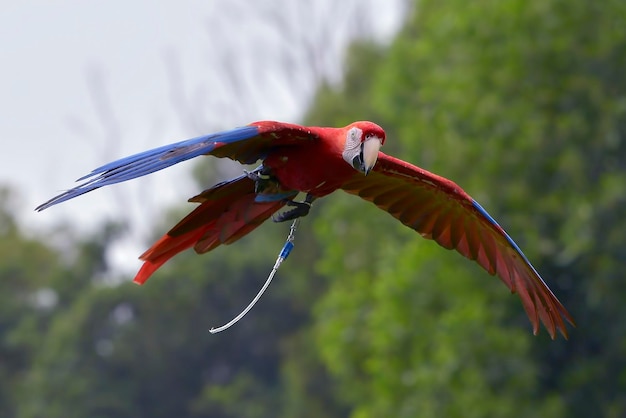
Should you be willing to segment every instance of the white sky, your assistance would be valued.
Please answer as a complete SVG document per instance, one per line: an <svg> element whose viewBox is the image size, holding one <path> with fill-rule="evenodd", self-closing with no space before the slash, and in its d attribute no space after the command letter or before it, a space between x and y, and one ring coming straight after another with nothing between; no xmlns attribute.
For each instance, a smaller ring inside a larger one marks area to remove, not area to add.
<svg viewBox="0 0 626 418"><path fill-rule="evenodd" d="M0 185L8 185L18 192L19 221L33 232L47 229L59 222L66 222L88 231L103 220L129 216L132 227L128 238L115 248L114 263L133 273L141 263L135 259L145 247L145 237L161 214L175 202L183 202L198 190L188 176L193 163L183 164L129 183L101 189L36 214L32 208L72 185L74 180L101 164L136 152L221 129L226 129L262 119L298 122L314 89L315 79L321 76L339 79L342 55L349 39L355 36L372 36L387 40L400 24L403 0L319 0L315 2L220 0L166 2L149 0L92 2L81 0L24 0L12 2L3 1L0 9ZM282 70L287 62L292 67L287 76Z"/></svg>

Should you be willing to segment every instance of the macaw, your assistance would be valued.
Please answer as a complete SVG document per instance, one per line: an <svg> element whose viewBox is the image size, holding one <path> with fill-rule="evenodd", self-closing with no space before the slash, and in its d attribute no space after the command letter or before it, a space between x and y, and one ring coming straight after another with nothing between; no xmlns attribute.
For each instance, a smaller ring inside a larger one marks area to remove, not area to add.
<svg viewBox="0 0 626 418"><path fill-rule="evenodd" d="M355 122L343 128L309 127L272 121L261 121L234 129L210 134L145 151L104 165L77 180L84 182L35 208L40 211L98 188L146 175L200 155L230 158L244 164L262 162L259 167L234 179L217 184L188 200L200 204L139 257L144 262L133 281L141 285L161 266L176 254L191 247L199 254L210 251L222 244L231 244L247 234L271 217L278 223L307 215L314 200L341 189L371 202L426 238L433 240L446 249L454 249L467 258L475 261L491 275L497 275L513 293L518 293L536 335L541 321L554 340L557 329L566 339L568 335L564 319L574 325L572 317L551 291L516 243L490 215L458 185L447 179L379 151L385 140L385 132L380 126L368 121ZM304 201L295 201L299 192L305 193ZM277 214L285 205L291 208Z"/></svg>

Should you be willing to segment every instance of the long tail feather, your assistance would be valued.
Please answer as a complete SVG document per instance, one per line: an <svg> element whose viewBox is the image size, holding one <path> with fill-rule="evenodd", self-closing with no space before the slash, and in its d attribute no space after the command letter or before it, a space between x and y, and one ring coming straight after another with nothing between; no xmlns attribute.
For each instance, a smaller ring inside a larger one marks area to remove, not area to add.
<svg viewBox="0 0 626 418"><path fill-rule="evenodd" d="M199 229L181 236L173 237L167 234L162 237L147 251L139 258L145 261L133 281L138 284L142 284L159 268L166 262L175 255L193 246L195 243L204 233L204 229Z"/></svg>
<svg viewBox="0 0 626 418"><path fill-rule="evenodd" d="M221 183L189 200L202 203L155 243L152 247L139 257L145 262L134 279L135 283L142 284L160 267L176 254L192 247L199 253L208 252L222 244L229 244L236 241L250 232L270 217L270 216L286 204L283 200L260 202L255 202L254 182L247 177L243 176L227 182Z"/></svg>

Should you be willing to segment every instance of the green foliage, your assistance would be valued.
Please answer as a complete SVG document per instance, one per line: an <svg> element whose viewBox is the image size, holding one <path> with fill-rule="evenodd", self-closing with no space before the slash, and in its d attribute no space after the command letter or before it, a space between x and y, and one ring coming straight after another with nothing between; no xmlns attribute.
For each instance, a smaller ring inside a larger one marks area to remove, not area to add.
<svg viewBox="0 0 626 418"><path fill-rule="evenodd" d="M43 342L46 349L35 353L32 369L25 378L21 395L25 402L18 417L126 417L215 416L219 417L270 416L281 408L284 390L280 372L282 364L294 354L283 346L289 343L288 337L306 316L308 302L303 305L296 288L290 286L290 292L280 292L280 282L263 299L246 320L227 332L214 336L208 333L208 328L226 321L248 303L270 270L283 239L265 228L255 239L244 239L234 248L220 248L211 256L199 257L191 253L182 254L171 266L166 266L142 288L128 284L111 287L97 285L85 290L69 308L55 317ZM284 283L291 277L282 277Z"/></svg>
<svg viewBox="0 0 626 418"><path fill-rule="evenodd" d="M65 255L46 244L47 237L30 238L19 228L13 214L12 195L5 188L0 203L0 212L4 227L0 233L0 403L0 416L18 416L26 409L23 400L30 387L26 382L31 371L36 374L35 359L50 347L42 344L50 326L65 315L65 311L94 283L88 279L95 278L105 268L102 264L104 250L115 228L104 226L102 234L83 239L71 238L77 258L72 264ZM38 376L50 388L63 389L55 385L54 372ZM56 237L64 235L68 232L59 229ZM59 345L59 339L54 339L52 343ZM67 322L65 327L71 327L73 323Z"/></svg>
<svg viewBox="0 0 626 418"><path fill-rule="evenodd" d="M527 341L522 329L513 323L522 321L523 311L500 289L492 289L485 272L469 268L467 261L427 243L390 244L396 229L391 225L370 230L371 239L341 239L340 243L326 246L322 272L339 277L318 307L318 344L331 371L342 383L343 395L354 404L354 416L411 416L420 411L427 416L557 416L561 410L569 416L619 416L624 413L624 325L611 319L624 316L623 252L626 227L622 214L626 133L626 45L619 29L626 20L626 8L620 0L600 3L553 1L418 2L413 17L387 52L368 55L355 48L347 82L340 91L321 90L317 102L323 109L312 112L309 123L336 125L351 119L373 118L389 130L386 151L457 181L506 226L579 322L570 342ZM337 215L351 220L350 228L377 223L380 215L355 209L360 202L336 200ZM336 233L320 222L318 229L321 242L329 242ZM348 266L355 254L368 254L354 269ZM503 378L493 378L492 364L500 365ZM462 365L459 373L449 373L455 360ZM534 412L522 408L532 402Z"/></svg>
<svg viewBox="0 0 626 418"><path fill-rule="evenodd" d="M162 268L144 287L132 286L125 277L123 284L112 285L105 255L118 230L117 226L105 225L92 237L77 240L68 229L60 228L47 235L56 242L57 248L26 238L15 223L8 203L0 211L7 220L6 234L0 235L2 300L0 312L2 369L0 375L0 415L24 418L47 417L157 417L326 416L339 416L344 409L334 401L324 370L315 370L320 363L316 354L297 329L310 318L311 302L317 299L324 286L315 286L318 276L301 266L313 265L318 255L317 243L304 239L297 243L298 249L285 264L271 289L247 318L235 327L219 335L209 335L208 329L227 321L247 304L266 278L288 231L288 225L267 224L232 247L223 247L202 258L188 251ZM308 388L321 388L319 396L309 396ZM310 235L309 226L302 225L301 234ZM300 360L299 352L304 348L310 351Z"/></svg>

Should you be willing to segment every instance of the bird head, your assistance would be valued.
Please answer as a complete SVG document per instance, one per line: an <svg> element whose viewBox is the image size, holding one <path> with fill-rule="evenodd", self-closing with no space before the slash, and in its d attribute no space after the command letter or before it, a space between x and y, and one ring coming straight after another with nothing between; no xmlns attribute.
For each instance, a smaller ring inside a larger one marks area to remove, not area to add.
<svg viewBox="0 0 626 418"><path fill-rule="evenodd" d="M345 145L342 155L344 160L353 167L358 170L367 175L374 166L378 157L379 150L385 140L385 132L381 127L371 122L355 122L347 127Z"/></svg>

